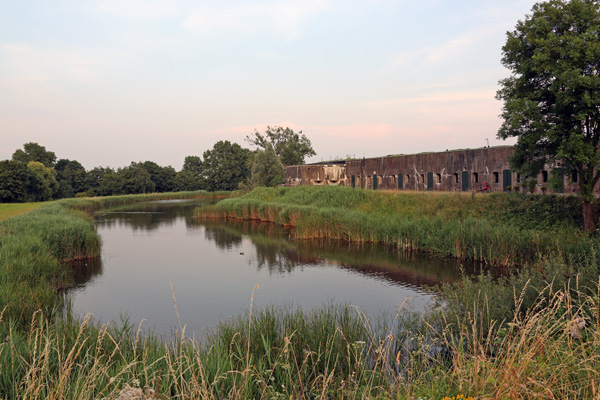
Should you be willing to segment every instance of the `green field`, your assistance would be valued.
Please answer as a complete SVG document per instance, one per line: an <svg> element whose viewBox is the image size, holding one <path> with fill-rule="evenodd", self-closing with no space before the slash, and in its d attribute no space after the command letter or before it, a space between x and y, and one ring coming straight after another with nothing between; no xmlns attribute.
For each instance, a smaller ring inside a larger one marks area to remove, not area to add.
<svg viewBox="0 0 600 400"><path fill-rule="evenodd" d="M39 203L0 203L0 221L12 217L19 215L37 208L45 203L37 202Z"/></svg>

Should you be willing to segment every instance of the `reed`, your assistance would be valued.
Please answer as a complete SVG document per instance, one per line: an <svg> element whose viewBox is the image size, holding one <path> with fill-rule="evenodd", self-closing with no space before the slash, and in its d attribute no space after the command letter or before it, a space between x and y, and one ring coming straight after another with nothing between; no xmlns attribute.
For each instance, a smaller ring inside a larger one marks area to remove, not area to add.
<svg viewBox="0 0 600 400"><path fill-rule="evenodd" d="M224 192L211 193L200 191L92 198L69 199L41 204L36 207L29 207L30 211L0 221L0 310L4 309L4 318L20 328L26 326L35 312L40 310L49 315L59 312L64 305L62 298L57 291L69 287L72 282L72 271L69 262L96 257L100 254L101 241L95 230L89 213L100 208L136 202L171 199L204 198L222 198L229 195Z"/></svg>
<svg viewBox="0 0 600 400"><path fill-rule="evenodd" d="M380 242L411 251L433 252L463 259L470 259L504 267L519 266L539 266L548 255L563 260L576 251L584 251L594 244L577 226L581 212L577 199L571 197L490 195L482 196L468 196L452 193L447 194L378 192L340 187L300 187L296 188L260 188L238 198L232 198L198 210L198 216L204 218L230 218L268 221L295 228L294 235L299 239L330 239L360 242Z"/></svg>
<svg viewBox="0 0 600 400"><path fill-rule="evenodd" d="M156 337L139 335L140 329L130 325L96 326L89 321L49 320L41 312L34 315L27 331L13 329L4 319L0 319L0 333L4 339L0 344L0 397L8 399L85 398L114 399L126 391L144 393L150 398L246 399L250 398L339 399L377 398L382 399L438 399L455 397L519 399L548 398L588 399L597 397L600 377L599 295L589 296L568 287L557 288L550 285L543 289L537 301L522 314L515 314L503 330L489 329L484 301L470 309L463 319L453 319L445 314L420 316L403 312L385 323L375 323L357 309L341 305L325 305L309 311L283 306L272 306L252 311L223 322L200 342L186 338L183 331L168 343ZM518 294L514 301L517 310L524 299Z"/></svg>

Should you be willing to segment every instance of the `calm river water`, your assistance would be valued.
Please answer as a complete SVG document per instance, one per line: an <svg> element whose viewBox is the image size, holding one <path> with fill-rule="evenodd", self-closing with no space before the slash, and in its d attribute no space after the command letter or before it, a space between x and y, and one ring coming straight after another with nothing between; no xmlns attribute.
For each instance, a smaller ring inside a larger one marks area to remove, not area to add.
<svg viewBox="0 0 600 400"><path fill-rule="evenodd" d="M293 241L289 239L290 230L269 223L198 220L193 217L193 210L203 202L195 201L165 201L137 204L99 212L95 217L96 226L103 242L101 259L76 266L78 285L67 294L77 315L93 314L95 320L104 323L127 319L136 326L142 321L145 329L167 336L178 330L180 320L189 336L201 337L208 329L215 328L219 322L248 310L253 288L258 284L254 297L255 308L271 303L299 306L306 310L332 302L358 306L373 318L385 314L392 317L407 297L415 310L422 310L431 298L424 286L453 281L459 276L460 264L454 260L405 255L385 246L348 244L339 242Z"/></svg>

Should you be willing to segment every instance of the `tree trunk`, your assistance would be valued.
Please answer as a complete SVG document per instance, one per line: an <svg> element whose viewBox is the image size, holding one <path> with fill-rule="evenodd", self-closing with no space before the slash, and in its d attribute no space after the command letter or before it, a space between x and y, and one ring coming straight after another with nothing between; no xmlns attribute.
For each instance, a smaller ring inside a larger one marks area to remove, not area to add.
<svg viewBox="0 0 600 400"><path fill-rule="evenodd" d="M587 232L592 232L596 230L598 226L599 215L598 210L596 206L595 201L585 200L583 202L583 214L584 230Z"/></svg>

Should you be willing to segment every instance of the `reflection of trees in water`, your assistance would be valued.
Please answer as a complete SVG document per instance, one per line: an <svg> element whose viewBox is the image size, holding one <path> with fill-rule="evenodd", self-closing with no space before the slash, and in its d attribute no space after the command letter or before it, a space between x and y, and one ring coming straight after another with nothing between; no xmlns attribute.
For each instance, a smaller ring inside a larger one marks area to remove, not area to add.
<svg viewBox="0 0 600 400"><path fill-rule="evenodd" d="M81 287L90 282L96 277L102 275L102 261L100 257L95 259L83 260L76 261L70 264L73 271L74 283L74 287Z"/></svg>
<svg viewBox="0 0 600 400"><path fill-rule="evenodd" d="M185 218L187 226L193 218L195 209L200 205L207 202L202 200L200 201L185 201L181 202L171 201L162 201L131 204L113 208L99 212L96 217L96 225L100 227L107 228L118 226L124 226L131 227L135 230L148 231L153 231L162 226L171 226L175 224L178 218Z"/></svg>
<svg viewBox="0 0 600 400"><path fill-rule="evenodd" d="M353 272L396 283L408 284L416 287L433 286L443 282L452 282L459 276L463 263L456 260L400 251L390 246L366 243L352 243L340 241L310 240L289 241L290 230L274 224L249 221L198 220L197 224L205 227L207 239L215 241L221 249L231 249L233 245L240 246L245 235L251 240L255 250L255 258L249 261L259 270L267 269L270 274L289 274L298 266L321 266L325 264L335 265Z"/></svg>
<svg viewBox="0 0 600 400"><path fill-rule="evenodd" d="M239 247L242 243L243 235L237 232L217 226L211 226L205 225L205 238L206 240L214 242L216 246L220 249L225 250L229 250L234 247Z"/></svg>

